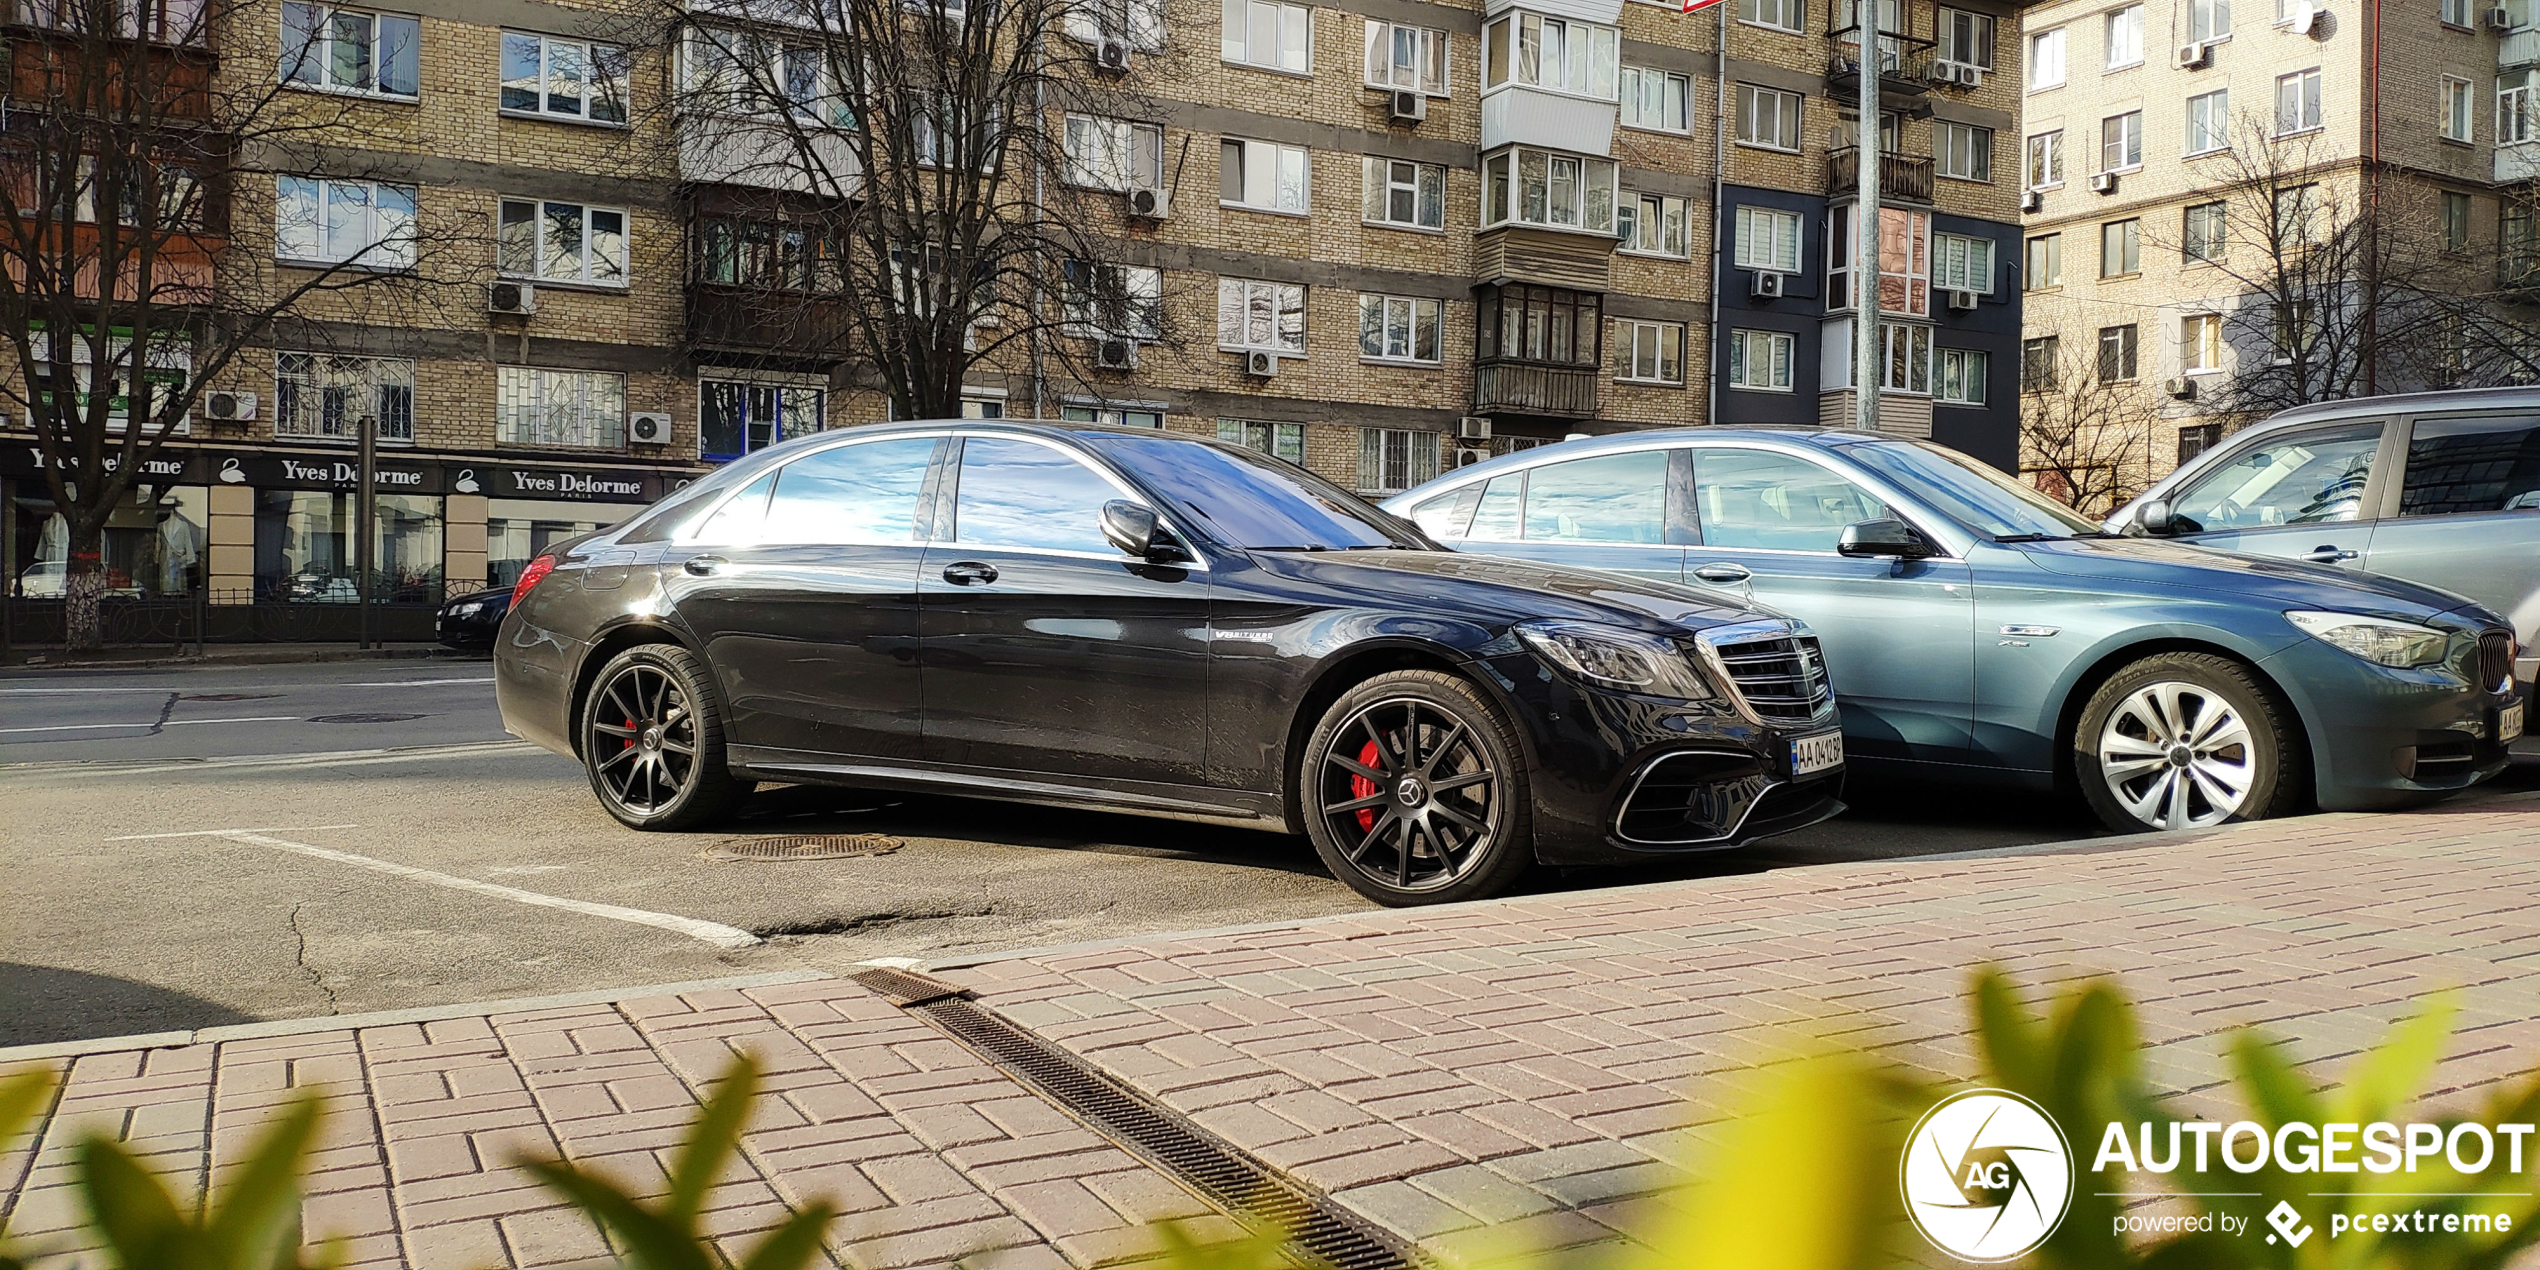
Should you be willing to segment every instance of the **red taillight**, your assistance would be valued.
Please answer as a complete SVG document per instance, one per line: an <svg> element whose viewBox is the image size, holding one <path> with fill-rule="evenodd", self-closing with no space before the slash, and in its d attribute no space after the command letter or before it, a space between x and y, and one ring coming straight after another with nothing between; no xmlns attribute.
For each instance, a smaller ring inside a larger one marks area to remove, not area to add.
<svg viewBox="0 0 2540 1270"><path fill-rule="evenodd" d="M516 608L536 586L540 582L553 571L556 561L553 555L540 555L525 567L512 593L511 604Z"/></svg>

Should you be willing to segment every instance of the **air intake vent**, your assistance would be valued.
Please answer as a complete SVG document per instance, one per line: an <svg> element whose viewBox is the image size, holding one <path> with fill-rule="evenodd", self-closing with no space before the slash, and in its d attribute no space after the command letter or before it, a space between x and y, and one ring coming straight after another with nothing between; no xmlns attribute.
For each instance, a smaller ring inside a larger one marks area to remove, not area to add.
<svg viewBox="0 0 2540 1270"><path fill-rule="evenodd" d="M1727 678L1750 712L1764 722L1807 723L1828 711L1833 698L1818 640L1778 622L1759 622L1702 631L1700 638L1710 660Z"/></svg>
<svg viewBox="0 0 2540 1270"><path fill-rule="evenodd" d="M2513 681L2512 640L2504 632L2490 631L2481 636L2478 653L2478 673L2482 685L2510 691Z"/></svg>

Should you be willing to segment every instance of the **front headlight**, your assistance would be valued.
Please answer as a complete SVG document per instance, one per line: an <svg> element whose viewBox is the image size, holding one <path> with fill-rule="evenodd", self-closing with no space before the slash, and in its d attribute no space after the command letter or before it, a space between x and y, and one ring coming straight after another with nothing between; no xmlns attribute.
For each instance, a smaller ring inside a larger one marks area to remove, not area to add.
<svg viewBox="0 0 2540 1270"><path fill-rule="evenodd" d="M2447 632L2412 623L2346 613L2319 611L2287 611L2284 616L2294 627L2365 660L2390 667L2420 667L2442 661L2450 641Z"/></svg>
<svg viewBox="0 0 2540 1270"><path fill-rule="evenodd" d="M1583 622L1544 620L1519 624L1514 630L1537 655L1572 677L1598 687L1642 695L1687 700L1705 700L1715 695L1680 647L1665 638L1622 627Z"/></svg>

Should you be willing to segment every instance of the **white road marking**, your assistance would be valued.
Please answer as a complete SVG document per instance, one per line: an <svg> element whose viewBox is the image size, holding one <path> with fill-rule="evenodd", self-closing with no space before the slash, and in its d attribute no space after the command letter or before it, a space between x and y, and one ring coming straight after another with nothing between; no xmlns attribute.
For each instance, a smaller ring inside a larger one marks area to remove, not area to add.
<svg viewBox="0 0 2540 1270"><path fill-rule="evenodd" d="M763 942L755 934L722 924L637 909L552 896L276 837L254 830L233 829L139 837L175 837L208 836L245 844L265 846L452 889L591 916L667 930L725 948L750 948ZM355 828L349 825L327 828Z"/></svg>
<svg viewBox="0 0 2540 1270"><path fill-rule="evenodd" d="M329 685L315 684L306 686L310 688L338 687L343 688L386 688L441 685L446 684L479 684L496 682L493 676L478 677L446 678L396 681L352 682Z"/></svg>
<svg viewBox="0 0 2540 1270"><path fill-rule="evenodd" d="M310 832L359 828L357 823L308 826L289 826L179 832L115 836L104 841L134 841L197 837L213 837L236 833Z"/></svg>
<svg viewBox="0 0 2540 1270"><path fill-rule="evenodd" d="M167 695L179 690L165 687L153 688L127 687L75 687L71 688L0 688L0 695L52 695L102 693L145 693L157 695Z"/></svg>
<svg viewBox="0 0 2540 1270"><path fill-rule="evenodd" d="M107 723L10 728L0 728L0 734L136 728L151 729L163 727L255 723L287 721L302 721L302 716L261 716L221 719L187 720L171 720L164 722Z"/></svg>
<svg viewBox="0 0 2540 1270"><path fill-rule="evenodd" d="M15 775L64 775L92 777L200 771L235 768L372 765L507 754L533 755L547 752L522 740L503 740L434 746L311 752L304 754L275 754L134 764L130 761L109 762L51 761L0 765L0 771Z"/></svg>

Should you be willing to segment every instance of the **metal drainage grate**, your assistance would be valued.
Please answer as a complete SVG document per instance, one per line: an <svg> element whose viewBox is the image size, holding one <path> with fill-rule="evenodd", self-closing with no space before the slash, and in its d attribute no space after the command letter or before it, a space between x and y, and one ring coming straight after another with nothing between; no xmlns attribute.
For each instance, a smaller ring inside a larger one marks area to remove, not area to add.
<svg viewBox="0 0 2540 1270"><path fill-rule="evenodd" d="M345 713L311 717L306 721L320 723L371 724L409 721L426 717L422 714L412 713Z"/></svg>
<svg viewBox="0 0 2540 1270"><path fill-rule="evenodd" d="M780 862L876 856L898 851L904 844L900 839L881 834L858 833L854 834L802 835L743 840L722 844L702 852L703 858L719 862Z"/></svg>
<svg viewBox="0 0 2540 1270"><path fill-rule="evenodd" d="M896 969L876 968L851 977L890 1001L917 985L938 985L954 991L903 1007L922 1016L1099 1131L1187 1185L1245 1224L1287 1233L1289 1254L1333 1270L1413 1270L1426 1264L1402 1242L1192 1125L1054 1046L971 1001L954 985Z"/></svg>

